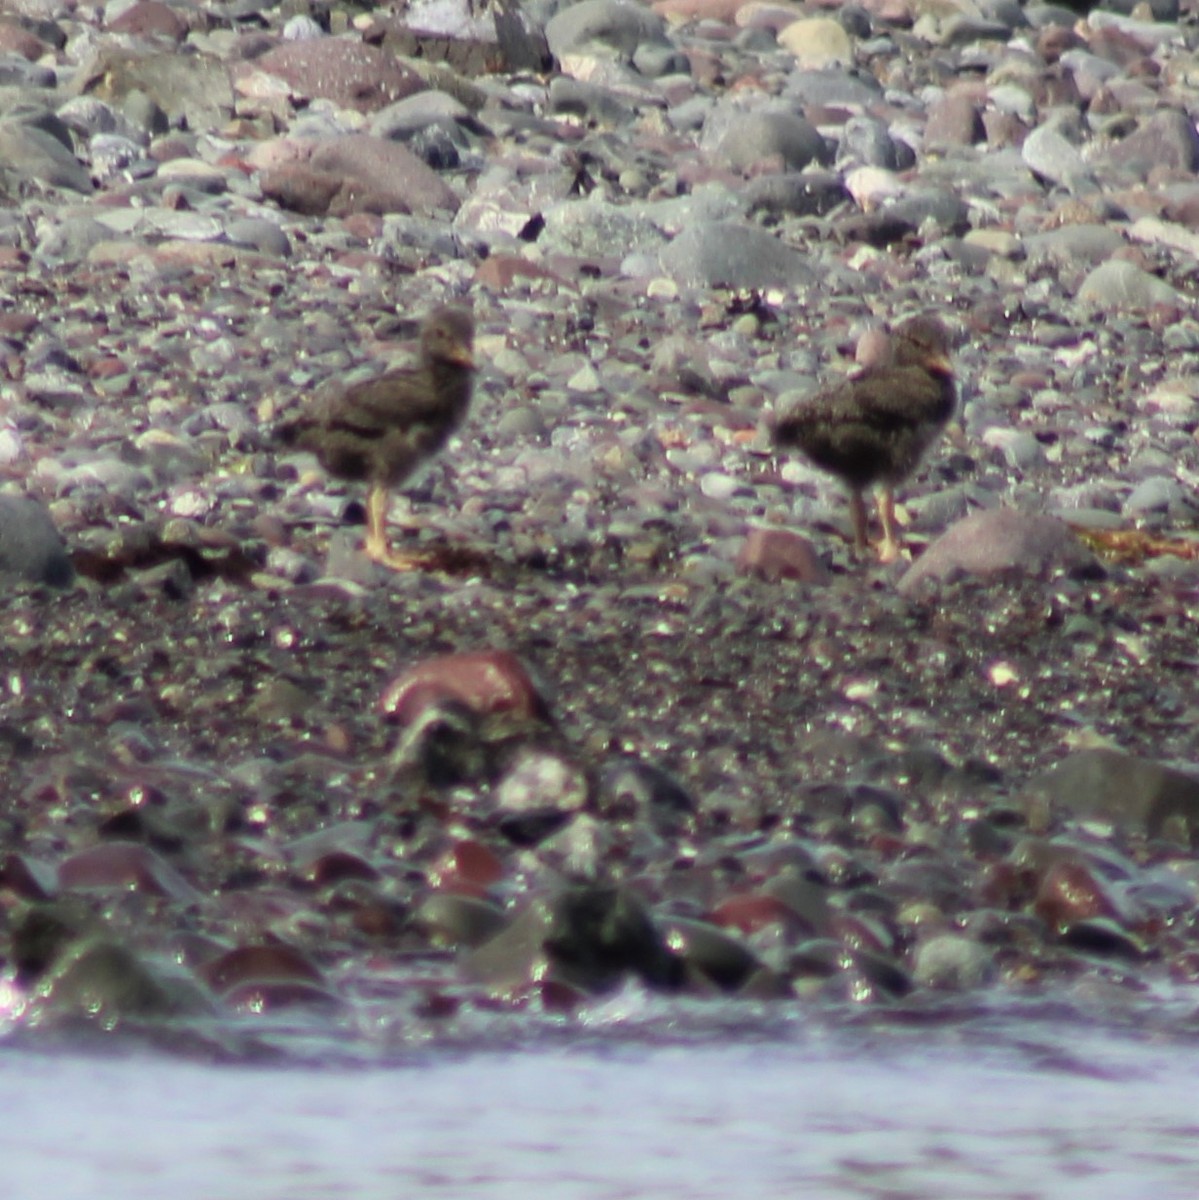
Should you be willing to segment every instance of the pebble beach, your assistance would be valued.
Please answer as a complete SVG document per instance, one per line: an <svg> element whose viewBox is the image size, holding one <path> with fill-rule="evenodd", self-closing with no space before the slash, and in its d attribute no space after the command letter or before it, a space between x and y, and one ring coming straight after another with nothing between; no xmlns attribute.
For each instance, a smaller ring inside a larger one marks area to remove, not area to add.
<svg viewBox="0 0 1199 1200"><path fill-rule="evenodd" d="M1199 886L1199 438L1199 8L1172 0L1098 7L967 0L874 0L861 4L718 0L469 6L11 1L0 21L0 1034L19 1044L123 1030L217 1058L286 1054L289 1022L375 1049L498 1036L632 994L686 1005L697 1030L751 1011L910 1011L1053 1001L1123 1023L1194 1010ZM879 329L930 310L952 330L960 404L951 426L897 493L906 554L887 565L853 554L843 486L768 438L771 417L820 384L848 376ZM271 427L332 387L411 361L421 318L446 302L473 310L478 368L472 412L440 458L391 505L392 540L428 554L429 570L395 573L363 557L363 493L271 441Z"/></svg>

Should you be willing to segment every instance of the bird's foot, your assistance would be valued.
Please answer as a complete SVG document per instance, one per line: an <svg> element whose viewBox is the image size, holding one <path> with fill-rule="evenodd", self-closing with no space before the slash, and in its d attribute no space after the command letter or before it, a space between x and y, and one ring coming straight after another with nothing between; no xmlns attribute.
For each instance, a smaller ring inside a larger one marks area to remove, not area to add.
<svg viewBox="0 0 1199 1200"><path fill-rule="evenodd" d="M382 566L398 572L418 571L428 569L434 560L431 555L417 551L401 551L395 550L385 543L381 545L368 541L364 548L368 558Z"/></svg>
<svg viewBox="0 0 1199 1200"><path fill-rule="evenodd" d="M893 538L884 538L878 545L878 562L885 564L889 564L898 560L902 554L902 547L900 542Z"/></svg>

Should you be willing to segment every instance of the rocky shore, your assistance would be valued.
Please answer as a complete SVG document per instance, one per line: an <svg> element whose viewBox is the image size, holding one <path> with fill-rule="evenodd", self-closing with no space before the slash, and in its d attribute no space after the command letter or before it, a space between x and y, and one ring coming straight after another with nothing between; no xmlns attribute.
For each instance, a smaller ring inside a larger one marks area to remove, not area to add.
<svg viewBox="0 0 1199 1200"><path fill-rule="evenodd" d="M809 1005L916 1005L938 996L1087 996L1114 1007L1187 992L1199 974L1197 680L1199 413L1199 22L1194 5L1156 0L1130 11L997 0L874 0L860 5L728 0L401 7L13 0L0 20L0 722L0 1031L24 1041L61 1028L136 1026L247 1053L273 1016L404 1044L453 1034L497 1013L571 1013L618 992ZM861 335L929 308L954 329L959 418L898 496L908 555L886 566L854 558L841 487L798 457L774 455L764 426L798 394L849 371ZM409 360L421 317L446 301L473 308L480 368L472 414L444 454L392 509L392 536L428 554L433 570L397 575L361 555L363 495L270 441L270 426L329 387Z"/></svg>

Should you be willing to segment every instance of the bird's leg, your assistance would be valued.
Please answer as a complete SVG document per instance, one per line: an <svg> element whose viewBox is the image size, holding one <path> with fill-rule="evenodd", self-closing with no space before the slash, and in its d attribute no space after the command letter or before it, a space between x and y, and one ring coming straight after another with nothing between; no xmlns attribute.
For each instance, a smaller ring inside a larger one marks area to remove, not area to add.
<svg viewBox="0 0 1199 1200"><path fill-rule="evenodd" d="M864 553L868 546L867 527L867 516L865 504L860 490L856 488L850 491L850 510L853 528L855 553Z"/></svg>
<svg viewBox="0 0 1199 1200"><path fill-rule="evenodd" d="M393 570L404 571L419 568L423 561L419 555L394 551L390 546L386 530L386 523L389 504L389 493L385 486L377 484L371 486L367 499L367 532L365 542L365 553L370 559Z"/></svg>
<svg viewBox="0 0 1199 1200"><path fill-rule="evenodd" d="M883 531L883 539L879 549L879 560L884 563L891 563L900 557L900 543L896 533L894 494L893 488L889 484L883 486L878 497L878 509Z"/></svg>

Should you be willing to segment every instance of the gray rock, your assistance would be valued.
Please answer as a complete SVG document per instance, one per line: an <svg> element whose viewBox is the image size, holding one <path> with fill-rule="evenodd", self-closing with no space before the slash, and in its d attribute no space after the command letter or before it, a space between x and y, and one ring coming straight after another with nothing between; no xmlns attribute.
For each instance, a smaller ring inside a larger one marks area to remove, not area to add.
<svg viewBox="0 0 1199 1200"><path fill-rule="evenodd" d="M1125 245L1125 238L1121 231L1108 225L1090 224L1073 224L1041 233L1029 235L1024 240L1026 257L1031 266L1049 262L1061 265L1088 265L1105 262L1117 251Z"/></svg>
<svg viewBox="0 0 1199 1200"><path fill-rule="evenodd" d="M164 134L170 129L170 119L163 107L145 92L138 88L133 88L125 95L121 108L121 116L144 134L156 136Z"/></svg>
<svg viewBox="0 0 1199 1200"><path fill-rule="evenodd" d="M87 170L69 150L53 135L19 120L6 120L0 123L0 160L11 170L23 178L85 194L90 194L94 188Z"/></svg>
<svg viewBox="0 0 1199 1200"><path fill-rule="evenodd" d="M1072 191L1093 185L1093 176L1078 150L1059 132L1045 125L1030 133L1023 143L1021 155L1028 168L1042 179Z"/></svg>
<svg viewBox="0 0 1199 1200"><path fill-rule="evenodd" d="M248 247L263 253L285 258L290 257L292 250L291 242L286 233L276 222L263 218L238 218L230 221L225 230L226 236L230 242Z"/></svg>
<svg viewBox="0 0 1199 1200"><path fill-rule="evenodd" d="M88 143L88 155L93 175L98 182L108 180L129 168L144 157L142 149L138 142L116 133L101 133L93 136Z"/></svg>
<svg viewBox="0 0 1199 1200"><path fill-rule="evenodd" d="M538 244L563 253L600 257L607 256L619 251L623 255L656 250L664 245L666 239L657 224L646 216L623 206L605 203L594 193L594 199L566 201L553 205L544 211L545 227Z"/></svg>
<svg viewBox="0 0 1199 1200"><path fill-rule="evenodd" d="M29 61L17 55L7 54L0 54L0 86L8 86L53 89L57 84L57 76L53 69Z"/></svg>
<svg viewBox="0 0 1199 1200"><path fill-rule="evenodd" d="M1146 0L1154 22L1174 23L1179 20L1181 9L1180 0ZM1124 15L1130 15L1140 4L1142 0L1103 0L1102 8Z"/></svg>
<svg viewBox="0 0 1199 1200"><path fill-rule="evenodd" d="M1167 476L1153 476L1137 484L1124 502L1123 511L1128 516L1143 516L1154 513L1169 513L1177 515L1186 511L1189 506L1187 494L1182 486L1175 478Z"/></svg>
<svg viewBox="0 0 1199 1200"><path fill-rule="evenodd" d="M803 256L766 231L732 222L707 222L685 230L661 251L661 262L664 270L681 285L693 287L757 288L769 286L804 286L816 281L816 273Z"/></svg>
<svg viewBox="0 0 1199 1200"><path fill-rule="evenodd" d="M93 247L112 238L113 234L107 227L91 217L82 216L65 219L59 224L48 222L39 225L34 254L35 260L49 266L81 262L86 259Z"/></svg>
<svg viewBox="0 0 1199 1200"><path fill-rule="evenodd" d="M664 42L650 42L639 45L633 55L632 64L640 74L649 79L658 79L672 75L690 75L690 61L684 53L676 47Z"/></svg>
<svg viewBox="0 0 1199 1200"><path fill-rule="evenodd" d="M609 125L620 125L633 120L633 110L611 90L596 84L560 75L552 79L548 92L548 108L550 112L575 116L591 123Z"/></svg>
<svg viewBox="0 0 1199 1200"><path fill-rule="evenodd" d="M954 525L928 547L924 553L905 573L898 584L899 591L907 596L966 575L992 576L1013 572L1021 574L1041 574L1054 569L1092 571L1097 569L1096 561L1064 523L1056 518L1004 508L995 508L976 513Z"/></svg>
<svg viewBox="0 0 1199 1200"><path fill-rule="evenodd" d="M945 933L932 937L916 946L912 968L913 979L920 985L934 989L960 990L978 987L991 981L995 974L995 966L992 952L972 939L958 934Z"/></svg>
<svg viewBox="0 0 1199 1200"><path fill-rule="evenodd" d="M325 32L315 20L306 14L296 14L288 19L284 25L282 33L284 41L303 41L317 39L326 36Z"/></svg>
<svg viewBox="0 0 1199 1200"><path fill-rule="evenodd" d="M872 79L857 72L835 69L793 71L788 76L784 85L784 95L801 105L827 107L843 106L856 109L866 109L882 101L883 89Z"/></svg>
<svg viewBox="0 0 1199 1200"><path fill-rule="evenodd" d="M1128 309L1146 309L1158 304L1174 304L1180 302L1179 294L1171 285L1125 260L1110 260L1094 268L1084 279L1077 292L1077 300L1105 310Z"/></svg>
<svg viewBox="0 0 1199 1200"><path fill-rule="evenodd" d="M1085 99L1089 99L1095 95L1105 83L1121 74L1121 69L1118 64L1082 49L1075 48L1062 53L1059 61L1061 66L1070 73L1081 96Z"/></svg>
<svg viewBox="0 0 1199 1200"><path fill-rule="evenodd" d="M71 99L57 109L56 115L71 130L85 137L90 137L96 134L115 134L144 143L146 139L143 131L123 113L93 96L80 96Z"/></svg>
<svg viewBox="0 0 1199 1200"><path fill-rule="evenodd" d="M662 19L641 5L614 0L582 0L558 12L546 25L545 32L551 52L558 58L581 49L604 49L630 59L642 43L665 42L665 25Z"/></svg>
<svg viewBox="0 0 1199 1200"><path fill-rule="evenodd" d="M0 574L12 575L33 582L58 587L67 587L74 579L74 571L61 536L45 506L34 500L0 493Z"/></svg>
<svg viewBox="0 0 1199 1200"><path fill-rule="evenodd" d="M220 127L233 110L233 92L227 65L210 55L181 53L176 51L143 53L105 45L75 73L70 86L75 94L93 94L111 104L122 106L138 92L147 97L166 114L172 125L193 128Z"/></svg>
<svg viewBox="0 0 1199 1200"><path fill-rule="evenodd" d="M880 119L863 116L849 118L843 127L837 154L838 162L849 162L861 165L879 166L891 170L907 170L915 164L915 153L907 144L892 138L888 126Z"/></svg>
<svg viewBox="0 0 1199 1200"><path fill-rule="evenodd" d="M830 157L826 143L814 126L800 116L779 112L749 112L733 118L716 146L717 157L728 165L739 170L748 168L762 160L778 156L787 170L799 171L812 162L826 162Z"/></svg>
<svg viewBox="0 0 1199 1200"><path fill-rule="evenodd" d="M1057 27L1072 28L1078 19L1078 13L1065 4L1035 3L1026 6L1025 15L1029 24L1035 29Z"/></svg>
<svg viewBox="0 0 1199 1200"><path fill-rule="evenodd" d="M1199 778L1159 763L1104 747L1077 752L1031 780L1023 797L1031 815L1040 823L1052 816L1061 814L1086 819L1101 819L1150 836L1171 836L1193 846L1199 839Z"/></svg>
<svg viewBox="0 0 1199 1200"><path fill-rule="evenodd" d="M885 217L908 225L914 230L918 230L927 222L931 222L946 232L959 235L964 234L970 227L969 207L963 199L948 191L922 189L907 193L884 207L882 213Z"/></svg>
<svg viewBox="0 0 1199 1200"><path fill-rule="evenodd" d="M410 135L433 123L465 120L471 117L470 111L457 99L445 92L434 90L426 90L405 98L387 106L373 115L368 126L369 133L378 137L406 140Z"/></svg>
<svg viewBox="0 0 1199 1200"><path fill-rule="evenodd" d="M851 198L840 177L832 173L816 171L762 175L750 181L742 194L750 212L763 212L774 215L821 216L844 203L851 202Z"/></svg>

